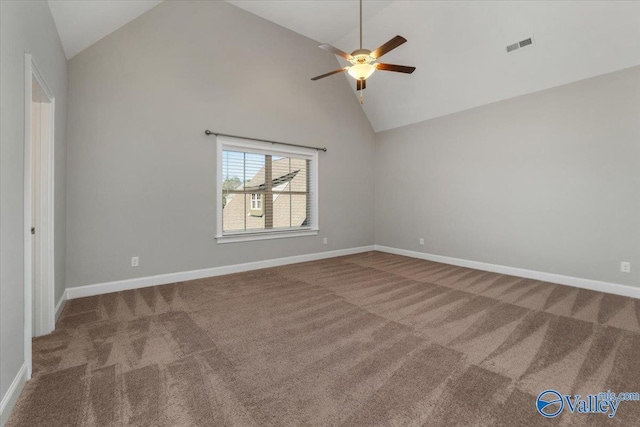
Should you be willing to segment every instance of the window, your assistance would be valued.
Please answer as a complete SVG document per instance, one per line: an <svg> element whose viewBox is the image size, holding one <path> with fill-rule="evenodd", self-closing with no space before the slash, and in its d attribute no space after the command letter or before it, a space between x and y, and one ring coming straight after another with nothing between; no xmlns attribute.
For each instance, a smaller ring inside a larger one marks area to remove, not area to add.
<svg viewBox="0 0 640 427"><path fill-rule="evenodd" d="M256 211L262 212L262 194L256 193L252 193L251 196L251 210L258 212Z"/></svg>
<svg viewBox="0 0 640 427"><path fill-rule="evenodd" d="M293 147L237 138L218 136L217 141L217 173L218 185L217 198L218 212L216 237L219 243L317 234L318 229L317 212L317 150Z"/></svg>

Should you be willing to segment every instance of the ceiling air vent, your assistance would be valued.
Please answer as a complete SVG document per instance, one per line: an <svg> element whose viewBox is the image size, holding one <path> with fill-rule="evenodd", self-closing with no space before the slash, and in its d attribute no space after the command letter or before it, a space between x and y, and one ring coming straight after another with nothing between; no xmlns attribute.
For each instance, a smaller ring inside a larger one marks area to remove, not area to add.
<svg viewBox="0 0 640 427"><path fill-rule="evenodd" d="M519 48L519 43L515 43L506 47L507 52L511 52Z"/></svg>
<svg viewBox="0 0 640 427"><path fill-rule="evenodd" d="M519 49L522 48L529 46L533 44L533 39L534 38L530 37L524 40L508 45L506 48L507 53L509 53Z"/></svg>
<svg viewBox="0 0 640 427"><path fill-rule="evenodd" d="M532 44L532 38L527 38L527 39L520 41L519 44L520 48L522 48Z"/></svg>

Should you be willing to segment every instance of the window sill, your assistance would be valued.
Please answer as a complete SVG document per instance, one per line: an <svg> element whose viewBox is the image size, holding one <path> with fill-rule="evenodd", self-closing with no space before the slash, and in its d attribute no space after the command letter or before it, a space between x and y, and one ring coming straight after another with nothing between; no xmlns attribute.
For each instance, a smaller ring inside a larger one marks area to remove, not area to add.
<svg viewBox="0 0 640 427"><path fill-rule="evenodd" d="M249 241L266 240L275 239L296 237L313 236L318 234L319 229L313 229L309 230L287 231L266 232L258 233L239 234L222 236L215 236L218 244L242 242Z"/></svg>

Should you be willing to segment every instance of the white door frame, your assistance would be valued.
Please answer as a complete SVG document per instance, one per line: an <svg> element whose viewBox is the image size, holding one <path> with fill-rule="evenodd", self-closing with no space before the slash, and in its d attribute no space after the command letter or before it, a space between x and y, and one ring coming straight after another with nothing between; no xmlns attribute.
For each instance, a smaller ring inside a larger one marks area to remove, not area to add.
<svg viewBox="0 0 640 427"><path fill-rule="evenodd" d="M54 265L54 174L55 98L31 55L27 53L25 57L25 82L24 177L24 232L25 320L25 359L28 369L27 377L31 378L32 366L31 341L33 337L33 291L36 297L35 306L39 320L35 326L35 336L51 333L55 327L54 280L55 276ZM32 79L36 80L50 101L49 126L49 137L42 140L40 151L41 155L39 223L34 225L39 236L38 262L40 282L37 289L33 290L31 230L32 224L32 148L31 128L32 105Z"/></svg>

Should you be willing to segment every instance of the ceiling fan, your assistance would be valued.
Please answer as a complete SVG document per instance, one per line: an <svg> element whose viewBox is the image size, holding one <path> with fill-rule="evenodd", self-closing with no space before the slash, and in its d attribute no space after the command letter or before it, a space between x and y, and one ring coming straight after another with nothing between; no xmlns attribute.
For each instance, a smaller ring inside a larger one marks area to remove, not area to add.
<svg viewBox="0 0 640 427"><path fill-rule="evenodd" d="M360 48L349 54L331 45L327 44L320 45L320 47L348 60L352 65L341 68L312 78L313 81L346 71L356 80L356 88L360 93L360 102L363 103L363 99L362 90L366 88L366 79L370 77L375 70L390 71L412 74L417 67L389 64L376 62L380 57L408 41L403 37L398 35L393 38L376 49L371 51L362 47L363 34L362 27L362 0L360 0Z"/></svg>

